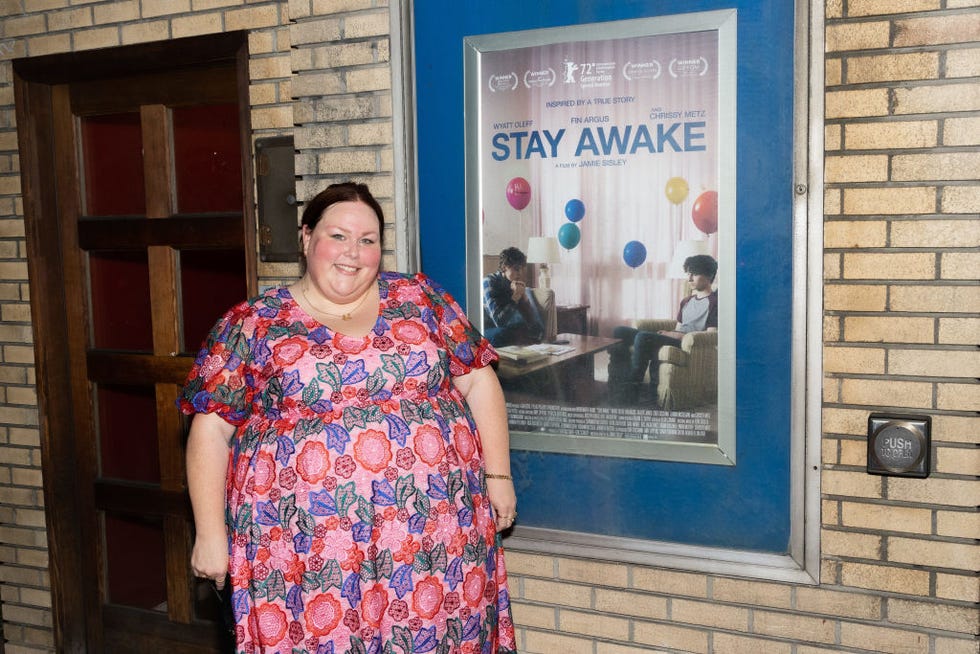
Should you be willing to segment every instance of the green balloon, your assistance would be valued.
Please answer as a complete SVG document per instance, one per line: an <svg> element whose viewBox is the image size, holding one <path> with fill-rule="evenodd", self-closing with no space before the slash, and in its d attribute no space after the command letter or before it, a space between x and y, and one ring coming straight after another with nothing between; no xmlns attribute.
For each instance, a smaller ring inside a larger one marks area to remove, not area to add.
<svg viewBox="0 0 980 654"><path fill-rule="evenodd" d="M581 233L577 225L573 223L566 223L558 230L558 241L564 248L570 250L576 247L580 241Z"/></svg>

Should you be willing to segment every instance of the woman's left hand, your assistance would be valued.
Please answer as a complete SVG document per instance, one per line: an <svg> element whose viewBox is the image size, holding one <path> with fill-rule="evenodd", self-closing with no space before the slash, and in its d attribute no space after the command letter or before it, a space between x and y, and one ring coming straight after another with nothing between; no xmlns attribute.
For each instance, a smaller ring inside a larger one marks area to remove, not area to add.
<svg viewBox="0 0 980 654"><path fill-rule="evenodd" d="M517 518L516 503L516 494L512 480L498 479L486 479L489 498L494 511L496 526L498 532L512 527Z"/></svg>
<svg viewBox="0 0 980 654"><path fill-rule="evenodd" d="M509 436L504 395L494 370L489 366L475 369L464 375L453 377L453 383L469 404L483 447L485 469L487 474L486 483L488 497L495 519L496 528L498 532L511 527L517 518L515 489L510 474Z"/></svg>

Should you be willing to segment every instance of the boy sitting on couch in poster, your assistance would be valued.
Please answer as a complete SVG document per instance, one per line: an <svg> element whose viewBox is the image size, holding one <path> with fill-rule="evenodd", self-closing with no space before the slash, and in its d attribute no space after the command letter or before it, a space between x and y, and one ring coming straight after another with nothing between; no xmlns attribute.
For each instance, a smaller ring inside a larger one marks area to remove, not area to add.
<svg viewBox="0 0 980 654"><path fill-rule="evenodd" d="M500 253L498 270L485 277L482 283L482 291L484 311L484 336L496 347L511 345L524 345L540 343L544 335L544 325L537 302L527 288L523 280L526 267L526 255L517 247L508 247Z"/></svg>
<svg viewBox="0 0 980 654"><path fill-rule="evenodd" d="M677 324L673 330L661 330L655 333L624 326L616 327L612 336L622 342L610 350L609 375L610 395L625 403L635 402L641 384L649 367L650 374L650 387L655 397L659 379L659 349L665 345L679 346L685 333L701 331L717 331L718 321L718 305L717 292L711 288L719 265L710 255L697 255L686 258L683 268L687 274L692 293L681 301L676 318Z"/></svg>

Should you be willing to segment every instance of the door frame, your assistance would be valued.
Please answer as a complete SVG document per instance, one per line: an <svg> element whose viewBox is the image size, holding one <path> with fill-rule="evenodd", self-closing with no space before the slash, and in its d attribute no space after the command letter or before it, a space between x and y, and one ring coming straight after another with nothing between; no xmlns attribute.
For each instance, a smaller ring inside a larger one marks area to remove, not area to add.
<svg viewBox="0 0 980 654"><path fill-rule="evenodd" d="M75 162L55 157L56 143L75 138L54 120L58 108L69 101L68 84L213 66L235 66L240 115L243 186L244 245L248 290L251 295L257 288L256 228L248 96L249 92L247 32L233 32L147 44L23 59L13 61L15 95L35 356L44 499L46 515L55 646L59 652L96 652L104 650L102 625L113 616L102 616L99 569L84 557L91 550L80 517L96 514L96 463L84 439L73 438L76 423L92 420L89 393L71 393L73 388L87 388L86 353L67 350L67 343L88 323L81 304L71 299L81 297L85 289L73 287L81 277L77 270L78 231L61 218L66 207L59 206L58 183L78 183ZM174 651L197 651L207 640L207 634L187 624L186 648L177 645ZM188 356L177 356L169 365L175 385L180 383L191 363ZM190 508L186 490L172 500Z"/></svg>

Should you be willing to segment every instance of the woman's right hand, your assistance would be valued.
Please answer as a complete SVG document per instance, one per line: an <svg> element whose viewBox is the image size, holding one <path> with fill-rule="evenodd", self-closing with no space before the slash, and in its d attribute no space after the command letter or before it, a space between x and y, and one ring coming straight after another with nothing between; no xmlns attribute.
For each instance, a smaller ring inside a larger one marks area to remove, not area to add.
<svg viewBox="0 0 980 654"><path fill-rule="evenodd" d="M224 587L229 565L228 542L225 537L202 537L198 536L195 541L191 557L191 566L193 573L196 577L213 580L220 591Z"/></svg>
<svg viewBox="0 0 980 654"><path fill-rule="evenodd" d="M191 567L195 576L214 580L219 589L223 587L228 570L229 558L227 529L225 523L225 493L227 469L229 465L230 441L236 428L214 413L206 414L197 413L193 419L187 445L187 469L188 489L194 514L196 536L191 558Z"/></svg>

